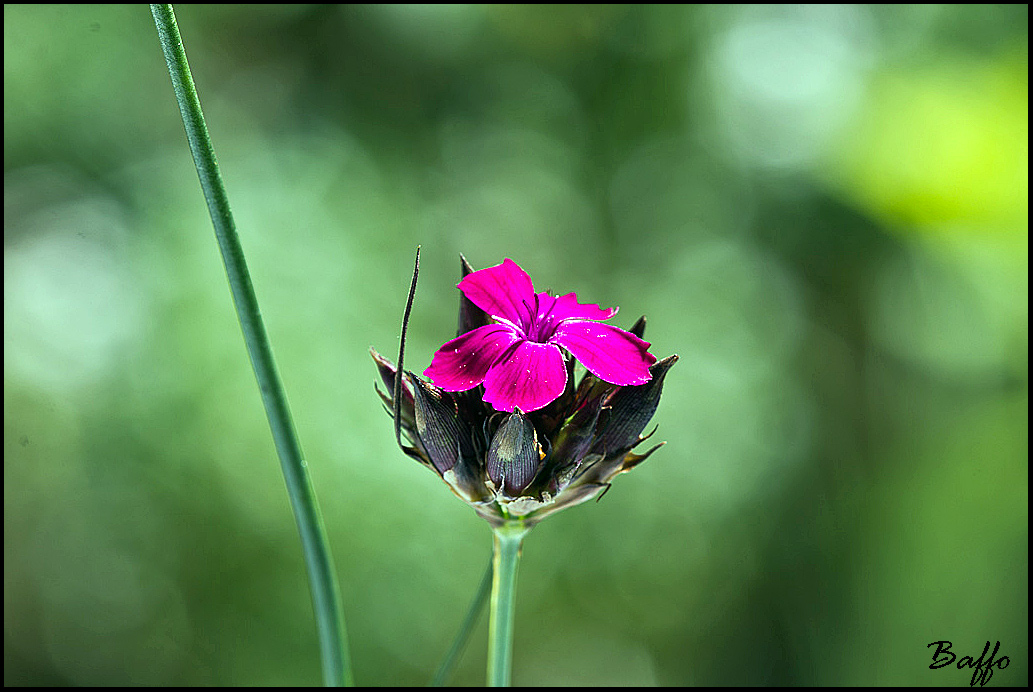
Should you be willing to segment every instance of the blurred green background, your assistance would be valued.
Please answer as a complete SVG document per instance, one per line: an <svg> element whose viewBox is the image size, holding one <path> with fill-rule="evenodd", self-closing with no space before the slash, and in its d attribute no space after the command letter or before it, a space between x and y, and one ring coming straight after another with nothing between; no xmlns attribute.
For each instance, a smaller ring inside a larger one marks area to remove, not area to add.
<svg viewBox="0 0 1033 692"><path fill-rule="evenodd" d="M425 684L456 631L490 554L490 530L432 474L399 452L376 394L369 346L394 355L415 245L424 247L407 362L420 371L455 329L459 251L478 269L513 257L544 287L622 309L615 322L625 328L645 313L655 354L679 353L655 421L667 446L593 502L546 520L526 541L518 588L514 683L524 685L846 684L967 685L971 671L930 670L932 641L951 640L960 658L998 639L1011 664L991 684L1028 683L1028 10L1026 6L181 6L179 23L337 559L358 683L370 685ZM285 685L320 682L315 629L296 529L149 10L144 6L4 6L4 684ZM454 682L483 685L487 626L482 619Z"/></svg>

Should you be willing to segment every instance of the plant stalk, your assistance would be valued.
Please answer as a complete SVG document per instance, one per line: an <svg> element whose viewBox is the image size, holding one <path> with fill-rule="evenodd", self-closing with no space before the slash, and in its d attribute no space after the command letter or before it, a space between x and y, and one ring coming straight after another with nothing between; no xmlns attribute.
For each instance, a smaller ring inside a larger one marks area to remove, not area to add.
<svg viewBox="0 0 1033 692"><path fill-rule="evenodd" d="M492 591L490 609L487 684L493 687L510 687L517 569L523 540L529 529L521 523L511 522L494 529L494 549Z"/></svg>
<svg viewBox="0 0 1033 692"><path fill-rule="evenodd" d="M189 67L172 6L152 4L151 9L185 127L188 141L213 224L248 353L260 390L300 535L307 568L320 645L324 681L327 686L352 685L352 677L343 612L334 566L320 512L294 426L284 388L280 379L252 285L224 186Z"/></svg>

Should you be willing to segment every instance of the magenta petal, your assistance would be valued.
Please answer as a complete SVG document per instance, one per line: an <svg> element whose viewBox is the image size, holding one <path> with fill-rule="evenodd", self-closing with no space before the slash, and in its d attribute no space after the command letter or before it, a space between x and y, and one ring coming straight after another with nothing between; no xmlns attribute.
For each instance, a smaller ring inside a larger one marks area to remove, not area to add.
<svg viewBox="0 0 1033 692"><path fill-rule="evenodd" d="M560 323L550 341L566 349L593 374L606 381L618 385L642 385L650 380L649 366L656 362L656 358L647 350L650 344L630 333L608 324L582 321L567 321Z"/></svg>
<svg viewBox="0 0 1033 692"><path fill-rule="evenodd" d="M497 410L512 412L516 407L525 412L533 411L545 406L560 396L565 389L567 374L562 353L556 345L522 341L495 364L484 378L485 393L483 398Z"/></svg>
<svg viewBox="0 0 1033 692"><path fill-rule="evenodd" d="M476 271L468 275L461 280L458 287L469 300L493 317L502 319L525 331L530 324L534 313L535 297L532 281L528 274L514 262L507 258L499 265Z"/></svg>
<svg viewBox="0 0 1033 692"><path fill-rule="evenodd" d="M568 293L557 298L553 313L558 315L560 319L575 319L600 321L608 319L617 314L619 308L602 308L596 304L582 304L578 302L575 293Z"/></svg>
<svg viewBox="0 0 1033 692"><path fill-rule="evenodd" d="M577 302L576 294L570 293L555 298L543 292L537 294L537 311L534 328L528 336L537 341L548 341L559 323L568 319L595 320L603 320L608 319L617 313L617 308L604 309L594 304L581 304Z"/></svg>
<svg viewBox="0 0 1033 692"><path fill-rule="evenodd" d="M505 351L520 339L511 328L501 325L486 325L466 333L444 344L435 354L429 367L424 371L424 375L429 378L438 386L447 391L462 391L470 389L480 384L491 367Z"/></svg>

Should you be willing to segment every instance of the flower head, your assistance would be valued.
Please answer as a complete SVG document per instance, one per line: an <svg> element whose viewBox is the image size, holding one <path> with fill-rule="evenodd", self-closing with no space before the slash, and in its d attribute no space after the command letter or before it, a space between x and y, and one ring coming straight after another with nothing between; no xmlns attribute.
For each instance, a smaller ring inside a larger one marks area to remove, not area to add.
<svg viewBox="0 0 1033 692"><path fill-rule="evenodd" d="M484 384L484 401L500 411L536 411L557 399L565 390L568 376L563 349L579 361L596 377L615 385L643 385L651 379L649 369L657 360L648 350L650 344L633 334L600 321L614 317L618 308L602 309L598 305L578 303L575 293L555 297L546 292L535 292L530 277L512 260L506 258L502 264L469 273L457 284L466 299L482 310L493 321L461 334L440 347L424 374L445 391L465 391Z"/></svg>
<svg viewBox="0 0 1033 692"><path fill-rule="evenodd" d="M374 350L370 350L389 394L379 394L394 418L402 450L436 472L457 495L495 526L516 520L529 527L554 512L602 494L615 476L636 466L658 448L659 444L641 454L633 450L648 437L640 435L658 406L665 376L678 358L674 355L659 361L645 350L650 345L642 340L646 318L640 318L628 332L598 322L617 312L578 303L573 293L558 297L534 292L529 277L512 261L475 273L463 257L458 338L439 349L426 373L437 386L397 367ZM588 370L576 387L573 381L575 356Z"/></svg>

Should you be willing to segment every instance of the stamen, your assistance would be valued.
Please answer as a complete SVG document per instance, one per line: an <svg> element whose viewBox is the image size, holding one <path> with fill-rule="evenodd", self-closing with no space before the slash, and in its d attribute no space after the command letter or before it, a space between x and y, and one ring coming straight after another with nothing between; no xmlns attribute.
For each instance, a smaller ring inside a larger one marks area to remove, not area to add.
<svg viewBox="0 0 1033 692"><path fill-rule="evenodd" d="M528 338L531 338L536 323L536 319L538 304L538 298L536 293L535 296L535 306L533 309L526 299L521 299L522 303L529 313L528 323L525 325L521 325L523 331Z"/></svg>

